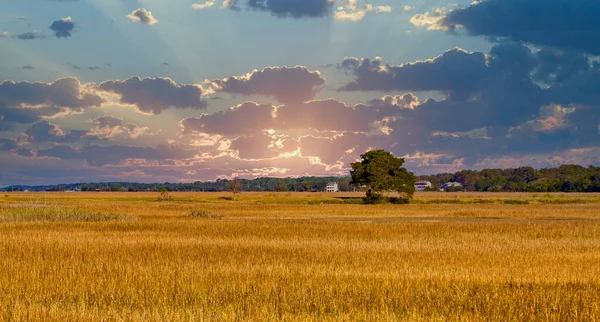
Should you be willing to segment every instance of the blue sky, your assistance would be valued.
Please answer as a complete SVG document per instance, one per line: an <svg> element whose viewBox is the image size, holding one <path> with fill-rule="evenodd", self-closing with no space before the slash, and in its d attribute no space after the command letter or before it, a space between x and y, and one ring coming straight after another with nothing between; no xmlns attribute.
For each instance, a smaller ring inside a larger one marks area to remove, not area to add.
<svg viewBox="0 0 600 322"><path fill-rule="evenodd" d="M600 164L598 87L600 72L598 64L600 27L595 18L600 8L594 1L538 0L431 1L341 0L135 1L131 0L6 0L0 7L0 185L95 181L140 181L149 182L211 180L221 177L324 175L347 174L349 164L370 148L383 148L406 158L409 169L419 174L474 168L529 165L537 167L554 166L563 163Z"/></svg>

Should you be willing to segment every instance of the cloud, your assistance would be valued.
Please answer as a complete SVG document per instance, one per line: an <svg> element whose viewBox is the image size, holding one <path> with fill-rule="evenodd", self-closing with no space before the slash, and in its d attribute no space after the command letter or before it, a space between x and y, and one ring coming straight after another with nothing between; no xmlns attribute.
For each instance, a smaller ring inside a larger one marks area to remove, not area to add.
<svg viewBox="0 0 600 322"><path fill-rule="evenodd" d="M124 123L122 119L119 119L109 115L99 117L93 120L91 123L96 125L95 129L90 132L101 138L105 139L112 138L124 132L128 134L130 138L135 139L140 136L144 134L148 131L148 127L141 127L137 125L129 123Z"/></svg>
<svg viewBox="0 0 600 322"><path fill-rule="evenodd" d="M358 5L358 0L348 0L343 5L338 7L334 12L333 16L335 20L358 21L363 19L367 12L385 13L389 13L393 9L389 6L375 6L371 4L365 4L361 6Z"/></svg>
<svg viewBox="0 0 600 322"><path fill-rule="evenodd" d="M192 8L198 10L207 8L212 7L215 5L215 1L211 0L208 0L202 3L196 3L192 4Z"/></svg>
<svg viewBox="0 0 600 322"><path fill-rule="evenodd" d="M35 67L31 65L26 65L22 66L22 69L27 70L31 70L35 69Z"/></svg>
<svg viewBox="0 0 600 322"><path fill-rule="evenodd" d="M2 138L0 138L0 151L9 151L14 149L18 146L16 141L14 140Z"/></svg>
<svg viewBox="0 0 600 322"><path fill-rule="evenodd" d="M32 82L24 82L4 81L0 83L0 116L0 129L6 129L11 127L11 123L32 123L44 117L52 117L64 113L81 111L86 108L99 106L105 101L86 86L82 85L76 78L63 78L51 83Z"/></svg>
<svg viewBox="0 0 600 322"><path fill-rule="evenodd" d="M316 92L322 88L325 82L319 71L311 71L303 66L297 66L292 68L284 67L267 67L260 71L255 70L245 75L229 77L222 80L216 80L212 81L212 85L216 87L216 91L218 91L235 94L250 95L261 95L272 97L281 102L301 102L314 98Z"/></svg>
<svg viewBox="0 0 600 322"><path fill-rule="evenodd" d="M426 12L422 14L417 14L410 18L410 22L417 27L427 27L427 30L448 30L448 26L442 24L446 17L447 9L445 8L437 8L430 12ZM410 6L408 10L413 9ZM405 11L407 11L406 6L405 7Z"/></svg>
<svg viewBox="0 0 600 322"><path fill-rule="evenodd" d="M197 152L190 150L186 150L176 147L168 145L160 145L156 147L141 147L116 145L106 146L93 145L84 147L79 149L66 145L59 145L51 148L37 151L37 156L46 157L53 157L65 160L70 160L77 159L84 160L88 165L95 166L118 165L128 160L156 161L167 162L170 160L178 160L192 158Z"/></svg>
<svg viewBox="0 0 600 322"><path fill-rule="evenodd" d="M213 114L204 114L199 118L189 118L183 119L180 123L183 129L183 134L205 133L212 134L220 134L231 135L247 133L255 133L274 127L273 117L274 109L273 105L263 104L259 104L252 102L247 102Z"/></svg>
<svg viewBox="0 0 600 322"><path fill-rule="evenodd" d="M53 31L55 35L56 38L61 38L70 37L72 32L74 29L75 25L71 17L66 17L53 22L49 29Z"/></svg>
<svg viewBox="0 0 600 322"><path fill-rule="evenodd" d="M0 32L0 38L5 38L9 37L10 33L7 31L2 31L4 32Z"/></svg>
<svg viewBox="0 0 600 322"><path fill-rule="evenodd" d="M348 0L343 6L339 6L334 12L333 16L335 20L359 21L363 19L367 12L385 13L389 13L393 9L389 6L375 6L371 4L365 4L361 6L358 5L358 0Z"/></svg>
<svg viewBox="0 0 600 322"><path fill-rule="evenodd" d="M146 25L152 25L158 23L158 20L153 17L152 13L144 8L138 8L130 13L127 17L131 20L134 21L138 21Z"/></svg>
<svg viewBox="0 0 600 322"><path fill-rule="evenodd" d="M180 122L184 135L201 133L228 136L248 136L266 131L293 132L299 133L315 131L353 131L369 133L375 135L383 135L381 128L385 126L388 118L401 115L403 109L410 109L419 104L418 98L411 94L401 96L386 96L379 100L374 100L367 104L360 104L353 106L349 106L342 102L333 99L309 101L302 103L293 103L276 107L271 105L248 102L214 114L205 114L198 118L187 118Z"/></svg>
<svg viewBox="0 0 600 322"><path fill-rule="evenodd" d="M313 18L324 17L330 14L334 1L330 0L247 0L246 5L252 10L268 12L279 18ZM229 1L228 6L231 7L235 7L237 1Z"/></svg>
<svg viewBox="0 0 600 322"><path fill-rule="evenodd" d="M31 40L47 38L43 35L39 33L41 32L37 31L32 31L34 32L29 32L18 34L16 36L17 39L22 40Z"/></svg>
<svg viewBox="0 0 600 322"><path fill-rule="evenodd" d="M600 2L587 0L582 1L560 0L549 1L543 0L509 0L484 0L475 2L464 8L458 8L447 13L443 19L428 22L432 29L438 29L455 30L463 28L472 36L484 36L492 38L502 38L529 43L534 45L558 48L565 50L580 51L596 55L600 54L600 22L598 18L600 14Z"/></svg>
<svg viewBox="0 0 600 322"><path fill-rule="evenodd" d="M373 60L368 59L346 58L339 67L354 74L355 80L341 88L346 91L382 91L386 92L402 90L409 91L440 91L452 96L464 97L475 91L481 86L489 68L484 54L478 52L470 53L459 48L454 48L435 58L401 65L390 65L385 63L378 57Z"/></svg>
<svg viewBox="0 0 600 322"><path fill-rule="evenodd" d="M207 103L201 99L202 89L199 85L189 85L179 84L168 78L145 78L133 77L123 81L107 81L100 84L99 88L105 91L115 93L120 95L120 102L124 104L130 104L136 106L137 110L143 113L152 114L159 114L163 111L170 108L183 108L202 109L206 107Z"/></svg>
<svg viewBox="0 0 600 322"><path fill-rule="evenodd" d="M44 120L29 127L24 133L27 137L28 142L35 143L53 142L57 143L76 142L86 138L89 142L92 140L96 140L99 138L85 130L76 130L64 131L58 126L49 122Z"/></svg>
<svg viewBox="0 0 600 322"><path fill-rule="evenodd" d="M223 3L223 8L226 8L234 10L239 10L241 9L237 6L238 0L224 0Z"/></svg>

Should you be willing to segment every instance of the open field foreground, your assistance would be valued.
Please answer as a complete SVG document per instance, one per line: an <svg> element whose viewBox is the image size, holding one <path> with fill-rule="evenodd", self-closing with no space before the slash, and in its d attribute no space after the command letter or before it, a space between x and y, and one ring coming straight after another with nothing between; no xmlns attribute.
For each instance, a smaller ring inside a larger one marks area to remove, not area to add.
<svg viewBox="0 0 600 322"><path fill-rule="evenodd" d="M280 320L303 321L523 320L582 321L600 320L600 194L511 194L429 193L417 194L411 205L358 205L360 194L244 193L230 201L231 194L203 193L176 193L168 201L158 201L158 193L9 193L0 195L0 321L46 320L55 321L252 321Z"/></svg>

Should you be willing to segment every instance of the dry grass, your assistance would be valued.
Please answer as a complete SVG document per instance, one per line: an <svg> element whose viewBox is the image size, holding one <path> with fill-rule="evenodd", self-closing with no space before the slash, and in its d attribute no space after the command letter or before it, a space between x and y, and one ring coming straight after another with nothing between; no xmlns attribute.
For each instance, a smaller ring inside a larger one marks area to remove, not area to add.
<svg viewBox="0 0 600 322"><path fill-rule="evenodd" d="M230 194L173 194L170 201L156 202L157 194L10 194L0 200L0 210L19 209L39 198L67 209L80 209L86 213L118 213L137 217L137 221L107 221L93 222L55 220L51 222L0 222L0 320L110 321L283 320L312 321L367 320L522 320L587 321L600 320L600 195L460 194L461 203L422 203L407 205L379 205L335 204L331 195L322 194L243 194L234 201L224 199ZM416 199L420 201L456 198L458 194L419 194ZM539 198L570 200L564 203L540 203ZM461 202L466 199L493 199L482 203ZM518 204L506 204L503 200L523 200ZM192 210L198 213L202 221L189 215Z"/></svg>

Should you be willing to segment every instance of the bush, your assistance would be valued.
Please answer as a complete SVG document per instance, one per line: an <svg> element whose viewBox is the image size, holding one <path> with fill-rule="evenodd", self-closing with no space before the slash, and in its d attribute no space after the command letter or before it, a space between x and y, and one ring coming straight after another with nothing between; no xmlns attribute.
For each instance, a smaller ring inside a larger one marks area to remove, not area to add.
<svg viewBox="0 0 600 322"><path fill-rule="evenodd" d="M409 198L392 197L388 198L390 203L395 204L409 204L410 202L410 198Z"/></svg>
<svg viewBox="0 0 600 322"><path fill-rule="evenodd" d="M159 192L158 201L168 201L172 199L172 198L169 192L166 188L162 187Z"/></svg>
<svg viewBox="0 0 600 322"><path fill-rule="evenodd" d="M388 203L390 202L389 198L381 194L375 193L368 191L365 198L363 198L364 203L367 204L383 204Z"/></svg>
<svg viewBox="0 0 600 322"><path fill-rule="evenodd" d="M218 219L222 218L222 216L216 213L209 210L203 209L197 209L195 210L191 210L186 213L186 217L201 218Z"/></svg>

